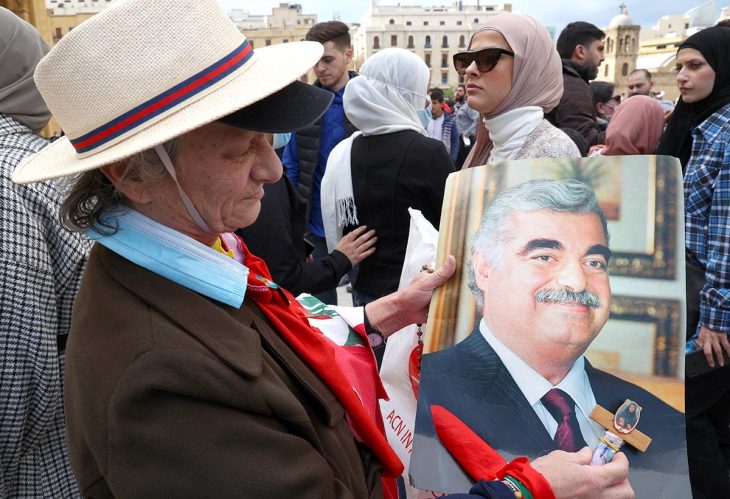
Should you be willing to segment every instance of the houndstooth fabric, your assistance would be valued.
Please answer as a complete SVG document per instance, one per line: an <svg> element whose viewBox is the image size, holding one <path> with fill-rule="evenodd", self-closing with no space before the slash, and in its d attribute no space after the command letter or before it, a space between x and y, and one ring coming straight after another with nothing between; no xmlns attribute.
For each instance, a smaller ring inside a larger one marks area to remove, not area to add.
<svg viewBox="0 0 730 499"><path fill-rule="evenodd" d="M63 355L58 352L56 335L65 335L69 331L72 305L90 243L82 236L65 231L58 222L58 209L61 196L51 182L20 186L10 180L11 172L23 158L43 148L48 142L33 135L30 130L8 116L0 114L0 278L0 498L63 498L79 496L68 458L65 441L62 392Z"/></svg>

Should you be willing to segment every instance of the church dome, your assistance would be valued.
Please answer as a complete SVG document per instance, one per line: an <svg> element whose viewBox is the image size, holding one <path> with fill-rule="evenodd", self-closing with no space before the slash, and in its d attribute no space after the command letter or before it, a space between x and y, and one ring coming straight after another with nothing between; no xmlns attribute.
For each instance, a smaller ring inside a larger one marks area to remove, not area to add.
<svg viewBox="0 0 730 499"><path fill-rule="evenodd" d="M635 25L633 21L627 13L623 13L614 17L611 21L609 27L629 26L633 26Z"/></svg>

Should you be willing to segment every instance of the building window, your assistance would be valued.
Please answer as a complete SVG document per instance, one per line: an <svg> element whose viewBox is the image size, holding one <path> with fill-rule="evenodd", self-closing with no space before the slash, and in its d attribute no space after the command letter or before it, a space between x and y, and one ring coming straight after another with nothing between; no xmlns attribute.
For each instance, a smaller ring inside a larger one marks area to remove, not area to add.
<svg viewBox="0 0 730 499"><path fill-rule="evenodd" d="M272 45L271 44L271 40L270 39L266 39L265 41L265 45L268 46Z"/></svg>
<svg viewBox="0 0 730 499"><path fill-rule="evenodd" d="M407 26L411 26L412 24L412 22L411 21L407 21L406 24Z"/></svg>
<svg viewBox="0 0 730 499"><path fill-rule="evenodd" d="M622 66L622 68L621 72L622 76L627 76L628 74L628 63L624 63Z"/></svg>
<svg viewBox="0 0 730 499"><path fill-rule="evenodd" d="M604 76L607 77L609 72L609 66L607 63L604 68Z"/></svg>
<svg viewBox="0 0 730 499"><path fill-rule="evenodd" d="M618 52L621 53L623 52L623 39L619 39L619 43Z"/></svg>
<svg viewBox="0 0 730 499"><path fill-rule="evenodd" d="M281 43L287 43L290 41L287 39L283 39L283 42Z"/></svg>
<svg viewBox="0 0 730 499"><path fill-rule="evenodd" d="M424 47L429 49L432 47L431 42L431 38L428 34L425 38L425 43Z"/></svg>
<svg viewBox="0 0 730 499"><path fill-rule="evenodd" d="M254 45L254 40L249 40L249 43L252 49L255 48Z"/></svg>
<svg viewBox="0 0 730 499"><path fill-rule="evenodd" d="M438 23L442 26L443 26L445 25L445 21L441 21Z"/></svg>
<svg viewBox="0 0 730 499"><path fill-rule="evenodd" d="M430 68L431 66L431 54L425 54L425 61L424 61L426 65Z"/></svg>
<svg viewBox="0 0 730 499"><path fill-rule="evenodd" d="M442 38L442 43L441 47L444 48L448 48L448 38L445 34Z"/></svg>
<svg viewBox="0 0 730 499"><path fill-rule="evenodd" d="M458 26L462 26L462 20L461 22L460 20L456 22L457 27Z"/></svg>
<svg viewBox="0 0 730 499"><path fill-rule="evenodd" d="M396 47L397 45L397 35L391 35L391 41L390 43L391 47Z"/></svg>
<svg viewBox="0 0 730 499"><path fill-rule="evenodd" d="M442 54L441 67L442 68L448 68L448 54Z"/></svg>
<svg viewBox="0 0 730 499"><path fill-rule="evenodd" d="M373 39L373 44L372 48L375 50L379 49L380 47L380 43L379 36L375 36Z"/></svg>
<svg viewBox="0 0 730 499"><path fill-rule="evenodd" d="M58 27L56 27L55 30L55 37L59 39L62 38L63 34L62 33L62 28Z"/></svg>
<svg viewBox="0 0 730 499"><path fill-rule="evenodd" d="M414 41L413 36L408 36L408 41L407 48L414 48Z"/></svg>
<svg viewBox="0 0 730 499"><path fill-rule="evenodd" d="M441 83L445 85L448 84L448 73L446 72L442 72L441 79Z"/></svg>
<svg viewBox="0 0 730 499"><path fill-rule="evenodd" d="M428 26L429 24L429 22L427 21L423 21L423 26Z"/></svg>
<svg viewBox="0 0 730 499"><path fill-rule="evenodd" d="M395 23L394 19L390 19L389 21L389 25L394 25Z"/></svg>
<svg viewBox="0 0 730 499"><path fill-rule="evenodd" d="M478 18L474 18L473 21L474 24L478 24L479 23L479 19Z"/></svg>
<svg viewBox="0 0 730 499"><path fill-rule="evenodd" d="M459 40L459 48L464 48L465 46L465 37L464 35L460 35Z"/></svg>

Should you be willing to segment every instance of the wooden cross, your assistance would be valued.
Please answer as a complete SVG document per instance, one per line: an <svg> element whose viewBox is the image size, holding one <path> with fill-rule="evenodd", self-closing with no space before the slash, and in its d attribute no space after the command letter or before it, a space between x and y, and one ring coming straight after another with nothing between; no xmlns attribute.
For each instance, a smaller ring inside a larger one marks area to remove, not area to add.
<svg viewBox="0 0 730 499"><path fill-rule="evenodd" d="M631 430L629 433L620 433L616 431L614 424L614 414L597 404L590 414L591 419L622 439L628 444L642 452L645 452L652 440L651 438L636 429Z"/></svg>
<svg viewBox="0 0 730 499"><path fill-rule="evenodd" d="M624 11L627 6L622 2L619 6L621 15L622 14L624 14Z"/></svg>

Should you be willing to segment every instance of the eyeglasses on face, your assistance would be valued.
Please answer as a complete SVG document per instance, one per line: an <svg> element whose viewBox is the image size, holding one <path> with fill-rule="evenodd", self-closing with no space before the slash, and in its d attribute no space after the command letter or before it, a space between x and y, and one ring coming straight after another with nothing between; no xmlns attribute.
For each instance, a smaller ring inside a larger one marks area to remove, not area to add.
<svg viewBox="0 0 730 499"><path fill-rule="evenodd" d="M609 101L613 101L617 103L618 105L621 101L621 95L615 95L610 98Z"/></svg>
<svg viewBox="0 0 730 499"><path fill-rule="evenodd" d="M464 74L472 62L476 62L478 70L483 73L493 70L502 55L514 57L514 53L508 50L495 47L472 51L467 51L454 54L453 59L454 66L458 74Z"/></svg>

